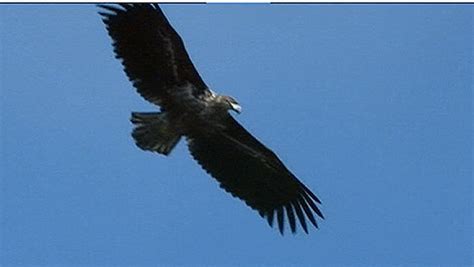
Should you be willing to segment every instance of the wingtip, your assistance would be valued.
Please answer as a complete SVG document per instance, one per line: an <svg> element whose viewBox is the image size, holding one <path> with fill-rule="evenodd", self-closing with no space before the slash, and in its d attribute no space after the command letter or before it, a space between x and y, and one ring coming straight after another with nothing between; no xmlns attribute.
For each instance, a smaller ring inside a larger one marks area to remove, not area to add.
<svg viewBox="0 0 474 267"><path fill-rule="evenodd" d="M284 236L284 227L279 225L278 224L278 229L281 236Z"/></svg>
<svg viewBox="0 0 474 267"><path fill-rule="evenodd" d="M311 223L317 228L318 228L318 226L313 214L311 210L308 206L307 201L306 203L305 198L300 196L298 200L298 203L299 201L301 207L303 208L304 212Z"/></svg>
<svg viewBox="0 0 474 267"><path fill-rule="evenodd" d="M161 10L161 8L158 3L152 3L152 7L154 7L154 9L159 10Z"/></svg>
<svg viewBox="0 0 474 267"><path fill-rule="evenodd" d="M294 211L291 203L285 205L286 212L288 219L291 231L294 235L296 232L296 221Z"/></svg>
<svg viewBox="0 0 474 267"><path fill-rule="evenodd" d="M102 21L105 23L109 21L109 20L108 16L111 14L99 11L98 14L102 17Z"/></svg>
<svg viewBox="0 0 474 267"><path fill-rule="evenodd" d="M326 219L324 215L323 216L322 212L320 212L320 215L319 215L321 219L325 220Z"/></svg>
<svg viewBox="0 0 474 267"><path fill-rule="evenodd" d="M300 186L304 189L302 190L307 193L313 200L319 204L322 204L321 200L305 185L300 181L298 181Z"/></svg>
<svg viewBox="0 0 474 267"><path fill-rule="evenodd" d="M121 9L117 7L110 4L97 4L95 5L99 8L101 8L110 12L113 12L109 14L105 13L109 16L117 14L121 12L127 11L125 9Z"/></svg>
<svg viewBox="0 0 474 267"><path fill-rule="evenodd" d="M300 198L295 200L289 204L278 207L271 211L259 211L259 215L263 217L271 228L276 224L276 227L281 235L285 235L285 220L288 219L288 230L295 236L298 232L298 228L302 229L305 234L309 234L309 228L306 219L317 229L320 229L315 215L316 211L314 211L312 206L308 203L311 199L305 198L301 195ZM320 212L319 216L323 219L326 219ZM298 220L301 227L296 226Z"/></svg>
<svg viewBox="0 0 474 267"><path fill-rule="evenodd" d="M300 203L297 201L293 201L293 203L292 203L297 216L301 226L305 233L308 234L308 231L306 222L305 217L302 210Z"/></svg>
<svg viewBox="0 0 474 267"><path fill-rule="evenodd" d="M277 211L277 215L278 225L279 230L282 236L284 233L284 214L283 207L279 207Z"/></svg>
<svg viewBox="0 0 474 267"><path fill-rule="evenodd" d="M312 197L311 199L311 195L305 193L308 193L306 192L305 192L301 194L304 199L306 200L306 202L311 208L319 217L323 218L323 214L322 213L315 203L314 202Z"/></svg>
<svg viewBox="0 0 474 267"><path fill-rule="evenodd" d="M274 215L274 211L272 210L268 212L267 211L266 218L267 216L267 221L270 227L273 227Z"/></svg>

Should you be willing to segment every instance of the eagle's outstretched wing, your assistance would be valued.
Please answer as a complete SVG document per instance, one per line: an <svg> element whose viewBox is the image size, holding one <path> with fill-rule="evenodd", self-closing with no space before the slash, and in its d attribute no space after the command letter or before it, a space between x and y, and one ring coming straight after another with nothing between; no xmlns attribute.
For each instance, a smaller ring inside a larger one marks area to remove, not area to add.
<svg viewBox="0 0 474 267"><path fill-rule="evenodd" d="M150 102L166 107L171 105L169 96L166 91L172 89L179 90L180 86L191 84L195 95L202 93L208 89L192 63L186 51L182 40L170 24L157 4L133 4L105 5L98 6L103 9L100 14L113 41L114 50L117 58L121 59L127 75L142 96Z"/></svg>
<svg viewBox="0 0 474 267"><path fill-rule="evenodd" d="M307 232L306 218L317 227L315 215L324 218L317 205L319 199L288 170L273 152L264 146L231 117L228 113L222 124L207 130L198 128L193 131L192 126L187 134L191 153L204 169L217 179L225 190L245 201L249 206L255 209L273 225L274 217L278 220L279 232L283 233L285 221L285 214L292 232L296 232L296 221L300 221L301 227ZM113 40L113 45L117 58L121 59L127 75L142 96L149 101L170 111L187 99L185 98L174 99L181 92L192 93L192 97L212 94L195 69L185 49L183 42L166 18L157 4L119 4L117 5L97 5L103 9L100 13L109 33Z"/></svg>
<svg viewBox="0 0 474 267"><path fill-rule="evenodd" d="M191 134L188 138L190 152L203 168L221 183L221 187L233 195L243 200L252 208L258 211L261 216L267 218L269 224L273 227L273 220L276 215L280 232L284 232L285 212L292 232L296 232L296 221L299 220L303 230L307 233L306 216L312 224L317 227L314 212L320 217L324 218L316 203L321 203L319 199L287 169L275 154L256 139L229 115L224 123L225 129L219 132L209 133L199 133Z"/></svg>

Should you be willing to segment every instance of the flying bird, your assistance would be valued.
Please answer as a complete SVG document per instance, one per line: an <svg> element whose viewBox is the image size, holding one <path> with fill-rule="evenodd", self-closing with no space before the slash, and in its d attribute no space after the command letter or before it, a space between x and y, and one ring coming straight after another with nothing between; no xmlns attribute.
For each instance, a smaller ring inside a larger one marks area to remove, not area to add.
<svg viewBox="0 0 474 267"><path fill-rule="evenodd" d="M113 43L116 58L121 60L126 74L140 95L150 102L160 107L159 112L132 112L131 122L135 125L132 135L137 146L143 150L168 155L182 138L186 139L190 153L203 169L216 179L224 190L243 201L267 220L272 228L276 218L280 234L284 233L286 221L291 230L295 234L298 220L304 232L309 233L306 219L317 228L316 215L324 219L323 215L317 205L320 201L296 176L289 171L275 153L269 149L253 136L233 118L229 111L241 113L241 107L233 97L215 93L205 83L194 66L186 50L182 39L170 24L158 4L125 4L109 5L99 4L100 14Z"/></svg>

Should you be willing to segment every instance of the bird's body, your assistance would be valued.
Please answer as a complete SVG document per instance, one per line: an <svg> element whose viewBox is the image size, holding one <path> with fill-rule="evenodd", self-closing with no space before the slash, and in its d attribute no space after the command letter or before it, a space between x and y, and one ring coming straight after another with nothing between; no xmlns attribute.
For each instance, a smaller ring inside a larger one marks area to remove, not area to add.
<svg viewBox="0 0 474 267"><path fill-rule="evenodd" d="M295 233L297 218L305 232L307 232L306 218L317 227L314 212L322 218L323 216L316 204L320 202L318 198L290 172L276 155L248 132L228 113L229 109L240 113L241 109L236 100L231 97L217 94L208 88L195 69L184 47L184 43L169 23L158 5L154 4L121 4L117 6L99 5L104 10L100 13L112 39L117 58L121 59L127 75L142 96L147 100L161 107L161 112L133 112L131 121L135 126L132 135L138 147L144 150L157 152L167 156L183 136L187 141L191 155L207 172L219 181L221 187L254 209L272 225L275 214L280 232L283 233L285 213L291 229Z"/></svg>

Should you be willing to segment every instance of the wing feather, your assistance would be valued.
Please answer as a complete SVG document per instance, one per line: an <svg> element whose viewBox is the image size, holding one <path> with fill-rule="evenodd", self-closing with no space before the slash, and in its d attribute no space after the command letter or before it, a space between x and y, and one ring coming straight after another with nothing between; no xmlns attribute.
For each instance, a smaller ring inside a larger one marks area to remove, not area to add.
<svg viewBox="0 0 474 267"><path fill-rule="evenodd" d="M291 230L294 234L296 231L296 227L295 216L291 202L285 206L286 210L286 214L287 214Z"/></svg>
<svg viewBox="0 0 474 267"><path fill-rule="evenodd" d="M295 200L292 202L297 215L300 222L301 226L305 232L305 233L309 233L308 232L306 221L302 210L300 205L297 200Z"/></svg>
<svg viewBox="0 0 474 267"><path fill-rule="evenodd" d="M322 214L316 205L317 199L311 191L298 180L283 164L274 153L267 148L251 135L229 115L223 124L225 129L221 131L208 131L191 133L188 137L189 148L192 155L205 170L217 179L223 189L244 201L249 206L258 211L261 216L266 217L269 225L272 226L275 212L279 229L283 234L285 217L292 232L296 232L296 219L298 219L304 231L307 232L307 226L304 220L304 214L313 225L317 226L313 213L322 218Z"/></svg>
<svg viewBox="0 0 474 267"><path fill-rule="evenodd" d="M268 212L267 215L267 221L271 228L272 226L273 228L274 212L274 211L272 210Z"/></svg>
<svg viewBox="0 0 474 267"><path fill-rule="evenodd" d="M279 206L277 209L277 214L278 226L279 230L282 235L284 234L284 211L282 206Z"/></svg>
<svg viewBox="0 0 474 267"><path fill-rule="evenodd" d="M108 32L113 41L114 51L117 58L121 59L126 74L137 90L145 99L153 103L167 107L173 99L168 95L167 90L177 90L188 84L192 84L195 96L209 90L195 68L185 49L183 41L170 24L158 5L154 4L125 4L111 5L99 4L98 7L102 9L99 13L102 17Z"/></svg>
<svg viewBox="0 0 474 267"><path fill-rule="evenodd" d="M305 198L299 197L299 202L301 206L305 212L305 213L312 224L317 228L318 228L318 225L313 215L313 214L308 206L308 205L304 199Z"/></svg>
<svg viewBox="0 0 474 267"><path fill-rule="evenodd" d="M310 206L316 214L322 218L324 218L324 217L319 209L309 196L306 194L302 194L302 195L305 199L306 201Z"/></svg>

